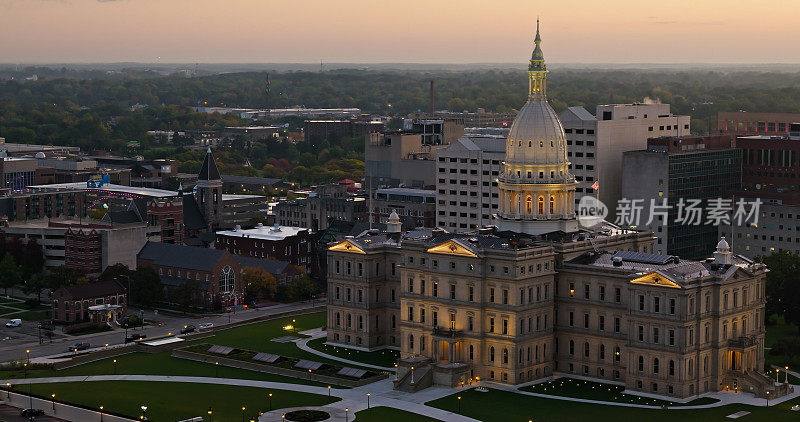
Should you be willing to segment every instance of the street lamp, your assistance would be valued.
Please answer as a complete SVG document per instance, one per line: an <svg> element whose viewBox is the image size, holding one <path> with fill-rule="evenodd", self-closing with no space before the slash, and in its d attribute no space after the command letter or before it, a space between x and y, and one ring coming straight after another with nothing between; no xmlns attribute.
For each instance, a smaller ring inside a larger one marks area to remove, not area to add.
<svg viewBox="0 0 800 422"><path fill-rule="evenodd" d="M785 366L785 383L788 387L788 374L789 376L788 370L788 366L789 365Z"/></svg>
<svg viewBox="0 0 800 422"><path fill-rule="evenodd" d="M208 410L207 411L208 416L209 414L210 422L213 422L213 408L209 406Z"/></svg>
<svg viewBox="0 0 800 422"><path fill-rule="evenodd" d="M366 393L368 404L368 409L370 409L370 398L371 394L370 393Z"/></svg>
<svg viewBox="0 0 800 422"><path fill-rule="evenodd" d="M141 408L141 409L143 413L142 418L143 416L143 420L147 420L146 412L148 408L146 405L142 405Z"/></svg>
<svg viewBox="0 0 800 422"><path fill-rule="evenodd" d="M242 415L241 413L242 418L242 422L245 422L245 413L246 407L244 406L243 405L241 409L242 411Z"/></svg>
<svg viewBox="0 0 800 422"><path fill-rule="evenodd" d="M215 377L218 377L218 373L219 363L218 361L215 361Z"/></svg>
<svg viewBox="0 0 800 422"><path fill-rule="evenodd" d="M459 396L457 397L458 403L458 413L461 414L461 396Z"/></svg>
<svg viewBox="0 0 800 422"><path fill-rule="evenodd" d="M331 387L329 384L327 388L328 390L328 400L330 404L331 401Z"/></svg>
<svg viewBox="0 0 800 422"><path fill-rule="evenodd" d="M348 416L349 408L345 408L345 422L348 422Z"/></svg>
<svg viewBox="0 0 800 422"><path fill-rule="evenodd" d="M269 400L269 411L272 411L272 398L273 394L271 393L268 394ZM330 389L329 390L330 392Z"/></svg>
<svg viewBox="0 0 800 422"><path fill-rule="evenodd" d="M27 362L30 363L30 350L28 350L30 349L26 350Z"/></svg>
<svg viewBox="0 0 800 422"><path fill-rule="evenodd" d="M105 406L101 405L99 407L100 418L100 422L104 421L103 420L103 411L104 407Z"/></svg>
<svg viewBox="0 0 800 422"><path fill-rule="evenodd" d="M114 369L114 373L116 376L117 372L117 360L115 359L113 359Z"/></svg>
<svg viewBox="0 0 800 422"><path fill-rule="evenodd" d="M294 318L292 321L292 325L294 329L294 333L296 333L296 321Z"/></svg>
<svg viewBox="0 0 800 422"><path fill-rule="evenodd" d="M9 399L10 401L10 396L11 386L10 382L6 382L7 392L7 399Z"/></svg>

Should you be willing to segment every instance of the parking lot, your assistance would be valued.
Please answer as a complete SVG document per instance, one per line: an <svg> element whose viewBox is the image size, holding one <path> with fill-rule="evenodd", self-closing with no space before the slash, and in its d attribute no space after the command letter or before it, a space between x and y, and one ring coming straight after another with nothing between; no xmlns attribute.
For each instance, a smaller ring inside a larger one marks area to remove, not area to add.
<svg viewBox="0 0 800 422"><path fill-rule="evenodd" d="M21 409L5 405L0 405L0 421L7 422L27 422L31 421L27 418L20 416L20 411ZM35 422L55 422L64 421L63 419L59 419L49 416L40 416L35 418Z"/></svg>

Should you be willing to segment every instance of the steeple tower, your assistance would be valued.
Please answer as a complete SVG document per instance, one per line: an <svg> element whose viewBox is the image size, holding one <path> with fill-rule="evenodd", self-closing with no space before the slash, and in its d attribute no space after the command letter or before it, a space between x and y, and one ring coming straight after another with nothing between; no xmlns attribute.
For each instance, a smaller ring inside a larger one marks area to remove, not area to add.
<svg viewBox="0 0 800 422"><path fill-rule="evenodd" d="M539 28L539 20L537 17L537 24L536 35L534 40L535 46L530 60L528 69L529 81L529 97L537 96L546 97L546 76L547 72L545 62L541 48L541 38Z"/></svg>
<svg viewBox="0 0 800 422"><path fill-rule="evenodd" d="M209 146L200 171L196 187L195 198L200 209L206 221L208 229L213 230L220 226L222 210L222 180Z"/></svg>

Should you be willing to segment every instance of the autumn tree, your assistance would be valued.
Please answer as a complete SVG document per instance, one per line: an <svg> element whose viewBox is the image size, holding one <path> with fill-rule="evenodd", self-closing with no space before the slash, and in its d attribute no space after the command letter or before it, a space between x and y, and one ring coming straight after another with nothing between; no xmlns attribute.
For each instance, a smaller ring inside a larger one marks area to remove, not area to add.
<svg viewBox="0 0 800 422"><path fill-rule="evenodd" d="M274 299L277 289L277 283L275 277L264 269L260 267L245 267L243 270L243 281L245 285L245 297L247 302L252 303L260 299Z"/></svg>

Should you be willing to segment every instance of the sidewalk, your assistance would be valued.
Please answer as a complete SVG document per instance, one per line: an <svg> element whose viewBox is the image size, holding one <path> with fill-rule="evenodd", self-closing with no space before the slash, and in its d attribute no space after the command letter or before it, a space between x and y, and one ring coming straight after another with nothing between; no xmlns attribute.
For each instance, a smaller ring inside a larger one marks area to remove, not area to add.
<svg viewBox="0 0 800 422"><path fill-rule="evenodd" d="M326 336L326 332L319 328L315 329L300 332L299 334L307 335L311 337L294 340L298 348L307 352L329 359L345 363L350 365L383 371L394 372L395 368L384 367L358 362L327 354L318 350L311 348L306 344L310 341L321 338Z"/></svg>

